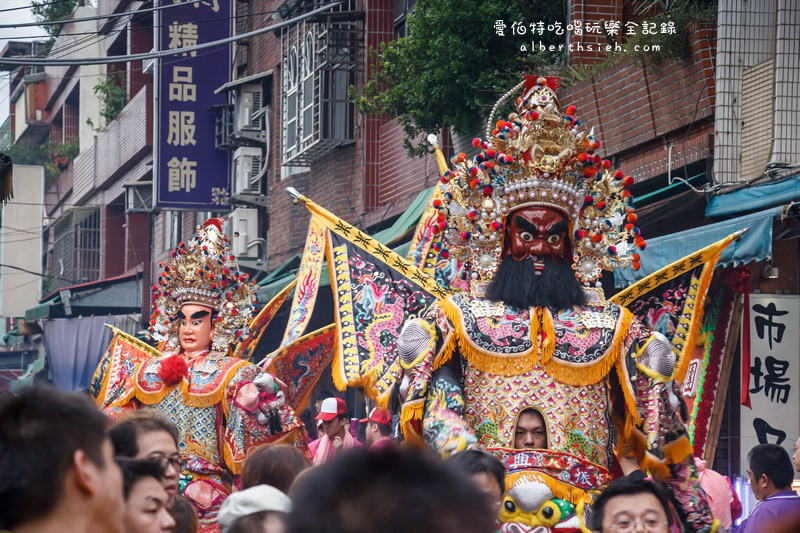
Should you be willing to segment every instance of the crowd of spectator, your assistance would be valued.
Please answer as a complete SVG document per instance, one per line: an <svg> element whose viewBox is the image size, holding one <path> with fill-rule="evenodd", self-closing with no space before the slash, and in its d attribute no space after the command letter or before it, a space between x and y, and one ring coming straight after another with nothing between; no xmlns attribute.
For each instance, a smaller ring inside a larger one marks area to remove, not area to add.
<svg viewBox="0 0 800 533"><path fill-rule="evenodd" d="M329 395L318 404L319 437L309 443L310 455L289 445L264 445L249 451L237 489L222 503L216 523L221 533L466 532L496 532L504 498L505 470L498 458L483 450L473 449L457 453L445 462L423 450L398 446L392 436L395 425L390 412L375 407L364 420L366 447L349 432L345 401ZM17 533L84 532L135 533L173 532L198 533L199 525L193 506L180 493L181 473L184 469L176 428L154 411L145 409L126 413L113 423L87 397L38 386L0 399L0 531ZM766 443L753 448L748 455L750 487L759 503L739 525L732 525L735 495L724 477L710 474L705 489L724 526L741 533L800 531L800 497L791 490L794 469L800 470L800 450L792 460L782 447ZM594 532L684 532L668 490L635 468L613 483L595 500L588 524ZM518 448L547 446L541 415L533 410L520 419L516 442Z"/></svg>

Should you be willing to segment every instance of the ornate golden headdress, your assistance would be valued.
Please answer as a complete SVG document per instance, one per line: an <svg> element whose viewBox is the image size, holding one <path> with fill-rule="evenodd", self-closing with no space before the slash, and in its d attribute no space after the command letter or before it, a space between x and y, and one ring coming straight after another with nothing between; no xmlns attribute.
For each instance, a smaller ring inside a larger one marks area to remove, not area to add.
<svg viewBox="0 0 800 533"><path fill-rule="evenodd" d="M214 316L212 350L226 355L231 344L240 340L249 333L249 324L252 318L255 301L254 285L247 274L239 271L238 263L228 240L222 232L220 219L212 218L197 228L197 233L192 240L180 243L172 253L172 258L168 264L160 263L163 270L156 285L152 286L154 307L150 323L150 331L156 340L164 343L161 350L167 353L175 353L180 350L178 335L178 313L183 305L192 303L211 307Z"/></svg>
<svg viewBox="0 0 800 533"><path fill-rule="evenodd" d="M526 76L524 81L501 98L495 109L508 97L524 86L523 95L516 99L516 112L497 122L484 140L475 138L472 145L481 151L471 159L461 152L450 158L453 168L442 175L445 193L432 204L440 211L438 230L444 232L442 242L436 245L442 257L455 256L473 280L486 281L492 278L499 265L507 216L515 210L527 206L545 206L561 210L570 220L574 268L579 279L586 285L597 283L603 270L611 270L631 264L638 269L637 247L643 249L646 243L640 236L633 207L633 199L628 189L634 180L618 170L612 173L610 162L595 154L600 144L591 132L580 131L574 105L562 111L555 94L557 80L553 78Z"/></svg>

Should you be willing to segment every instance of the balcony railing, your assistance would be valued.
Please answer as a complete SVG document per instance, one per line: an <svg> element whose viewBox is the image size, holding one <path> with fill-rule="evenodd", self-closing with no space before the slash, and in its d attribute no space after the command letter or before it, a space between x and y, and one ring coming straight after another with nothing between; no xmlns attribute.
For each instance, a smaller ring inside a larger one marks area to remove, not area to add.
<svg viewBox="0 0 800 533"><path fill-rule="evenodd" d="M74 195L76 202L80 202L96 188L104 188L122 175L134 165L140 161L142 157L152 149L152 91L150 86L145 86L133 97L112 122L96 136L94 146L84 150L75 160L75 172Z"/></svg>

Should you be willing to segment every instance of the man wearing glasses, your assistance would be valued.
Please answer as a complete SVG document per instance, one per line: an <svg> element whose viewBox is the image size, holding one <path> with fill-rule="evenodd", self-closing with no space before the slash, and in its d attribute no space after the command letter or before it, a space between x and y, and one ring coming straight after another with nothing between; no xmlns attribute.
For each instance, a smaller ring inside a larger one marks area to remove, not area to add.
<svg viewBox="0 0 800 533"><path fill-rule="evenodd" d="M603 492L595 503L592 518L592 528L594 532L632 533L637 532L658 533L667 532L672 524L672 518L668 510L668 503L666 498L652 482L642 479L621 478L611 483Z"/></svg>

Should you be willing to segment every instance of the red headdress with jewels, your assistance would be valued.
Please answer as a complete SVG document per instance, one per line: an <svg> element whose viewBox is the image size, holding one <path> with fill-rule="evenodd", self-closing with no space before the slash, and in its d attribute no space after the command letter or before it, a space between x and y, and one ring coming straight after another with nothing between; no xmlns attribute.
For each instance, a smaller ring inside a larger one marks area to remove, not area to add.
<svg viewBox="0 0 800 533"><path fill-rule="evenodd" d="M557 78L526 76L524 81L503 96L493 109L484 139L474 138L472 146L480 151L471 159L461 152L451 158L451 168L442 175L444 194L433 203L441 215L437 230L443 233L437 246L441 257L452 257L459 261L472 280L489 281L499 266L507 217L517 209L529 206L551 207L563 212L570 222L574 269L579 280L587 285L597 283L604 269L610 271L630 264L638 269L638 249L644 249L645 242L635 224L637 220L629 188L634 179L615 169L597 153L600 143L591 130L586 132L577 118L575 105L562 110L556 96ZM521 88L522 94L516 98L516 112L491 125L492 117L499 106Z"/></svg>

